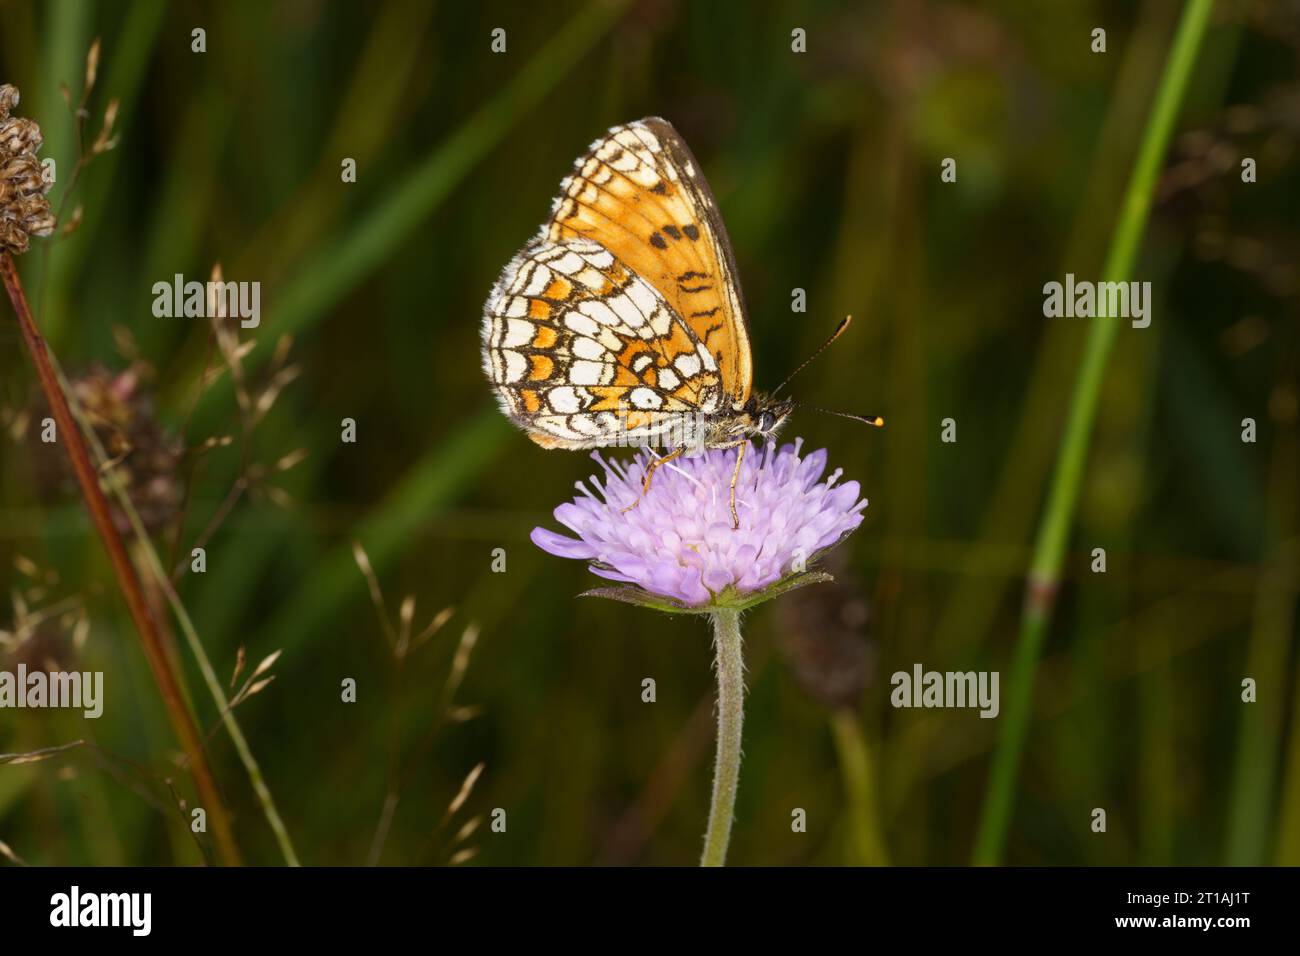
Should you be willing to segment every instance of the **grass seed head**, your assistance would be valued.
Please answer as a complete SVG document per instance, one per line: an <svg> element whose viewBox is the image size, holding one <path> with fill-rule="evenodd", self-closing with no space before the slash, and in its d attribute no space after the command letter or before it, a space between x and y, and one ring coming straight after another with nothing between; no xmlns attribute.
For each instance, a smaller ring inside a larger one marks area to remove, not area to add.
<svg viewBox="0 0 1300 956"><path fill-rule="evenodd" d="M19 103L19 92L13 85L0 85L0 247L15 254L25 253L29 247L31 236L48 236L57 224L45 194L49 185L44 179L41 163L35 154L43 142L39 124L31 120L12 116L12 111Z"/></svg>

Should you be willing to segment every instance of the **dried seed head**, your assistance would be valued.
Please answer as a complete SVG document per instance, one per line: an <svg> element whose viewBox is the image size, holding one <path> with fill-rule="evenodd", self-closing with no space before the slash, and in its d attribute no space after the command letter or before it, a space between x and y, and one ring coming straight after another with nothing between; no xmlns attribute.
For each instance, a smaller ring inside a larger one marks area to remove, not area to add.
<svg viewBox="0 0 1300 956"><path fill-rule="evenodd" d="M151 390L146 383L150 369L137 363L117 373L96 362L82 372L71 377L70 387L109 460L105 468L120 480L146 529L153 533L170 527L180 512L183 499L183 443L158 419ZM42 485L51 490L69 483L72 477L67 458L55 445L36 440L39 436L33 433L31 439L37 452L36 460ZM132 523L113 498L109 508L118 531L129 534ZM39 422L49 411L40 401L33 408L33 418Z"/></svg>
<svg viewBox="0 0 1300 956"><path fill-rule="evenodd" d="M56 222L45 194L49 186L43 180L41 163L35 154L43 141L39 127L33 120L10 116L20 99L18 91L13 85L0 85L0 248L19 254L27 252L30 236L47 236L53 231Z"/></svg>
<svg viewBox="0 0 1300 956"><path fill-rule="evenodd" d="M834 581L790 593L776 604L776 613L782 635L780 646L798 682L807 694L828 709L855 708L873 677L876 649L871 633L870 606L841 551L832 553L826 559L826 567L836 576Z"/></svg>

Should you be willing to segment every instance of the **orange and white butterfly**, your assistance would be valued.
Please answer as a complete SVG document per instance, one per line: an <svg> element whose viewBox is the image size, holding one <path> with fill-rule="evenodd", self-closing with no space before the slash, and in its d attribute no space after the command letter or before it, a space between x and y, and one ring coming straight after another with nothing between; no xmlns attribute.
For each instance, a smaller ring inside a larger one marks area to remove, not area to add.
<svg viewBox="0 0 1300 956"><path fill-rule="evenodd" d="M691 446L738 449L736 475L750 435L772 437L789 415L794 404L752 392L752 359L743 301L733 254L716 202L693 154L669 122L653 116L612 129L579 158L538 235L506 266L486 302L482 330L485 369L505 414L541 446L577 449L617 445L675 445L646 471L646 490L654 469ZM733 479L732 518L736 525Z"/></svg>

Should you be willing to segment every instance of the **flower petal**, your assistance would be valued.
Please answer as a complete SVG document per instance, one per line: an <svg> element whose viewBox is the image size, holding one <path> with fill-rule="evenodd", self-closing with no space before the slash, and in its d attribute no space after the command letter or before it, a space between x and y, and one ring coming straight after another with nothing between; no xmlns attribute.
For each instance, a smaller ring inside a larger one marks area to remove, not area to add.
<svg viewBox="0 0 1300 956"><path fill-rule="evenodd" d="M541 527L537 527L531 532L530 537L534 544L543 550L558 557L581 559L589 559L595 556L594 549L585 541L573 539Z"/></svg>

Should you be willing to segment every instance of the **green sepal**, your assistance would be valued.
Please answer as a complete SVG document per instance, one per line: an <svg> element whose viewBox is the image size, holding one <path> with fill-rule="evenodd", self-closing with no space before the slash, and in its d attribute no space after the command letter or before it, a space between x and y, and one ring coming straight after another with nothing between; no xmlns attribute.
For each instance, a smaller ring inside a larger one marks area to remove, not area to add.
<svg viewBox="0 0 1300 956"><path fill-rule="evenodd" d="M580 597L606 598L629 604L660 610L668 613L706 615L717 609L722 608L739 611L747 610L774 597L804 586L834 581L833 576L823 571L808 571L788 576L759 591L740 594L731 585L714 596L710 602L697 606L688 606L671 598L653 594L636 587L624 586L596 588L580 593Z"/></svg>

